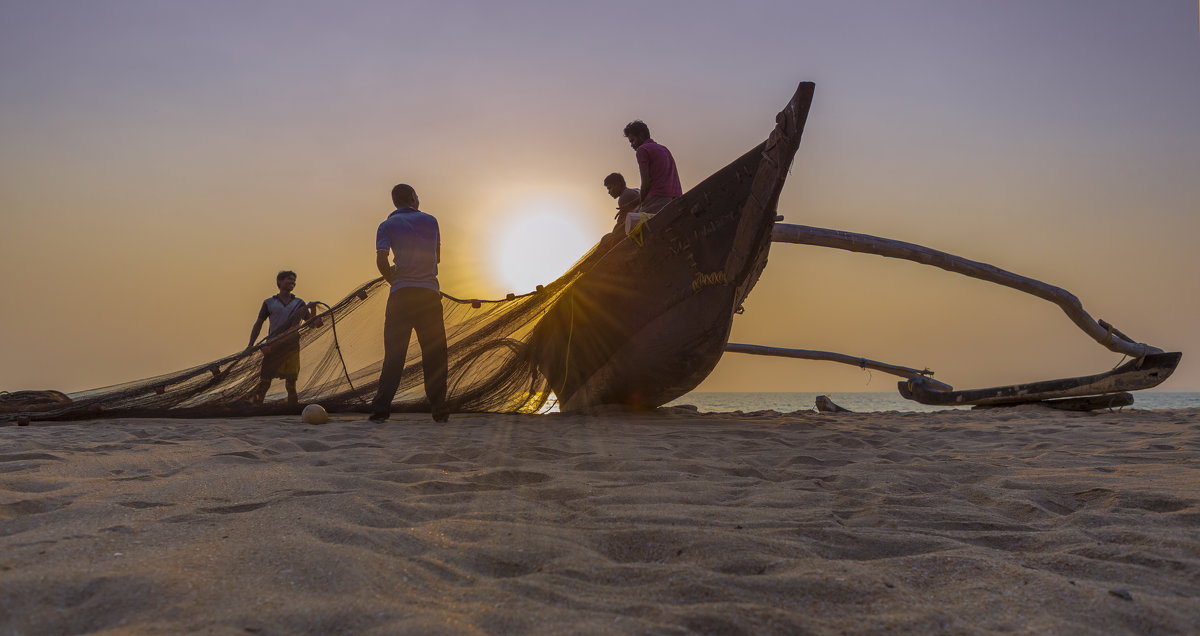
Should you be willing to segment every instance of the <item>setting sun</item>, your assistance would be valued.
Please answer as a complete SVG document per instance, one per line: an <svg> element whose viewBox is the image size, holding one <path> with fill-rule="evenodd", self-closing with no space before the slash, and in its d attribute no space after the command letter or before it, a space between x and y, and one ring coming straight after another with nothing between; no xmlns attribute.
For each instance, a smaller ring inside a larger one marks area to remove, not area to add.
<svg viewBox="0 0 1200 636"><path fill-rule="evenodd" d="M560 276L592 246L598 236L592 236L584 212L565 199L546 199L531 204L522 204L520 210L513 212L499 230L492 248L495 279L513 293L525 293Z"/></svg>

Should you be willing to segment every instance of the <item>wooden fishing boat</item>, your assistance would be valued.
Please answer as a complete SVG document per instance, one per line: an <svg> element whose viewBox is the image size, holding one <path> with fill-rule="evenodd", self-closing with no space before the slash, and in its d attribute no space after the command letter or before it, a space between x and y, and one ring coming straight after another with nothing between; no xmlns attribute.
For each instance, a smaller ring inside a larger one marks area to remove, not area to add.
<svg viewBox="0 0 1200 636"><path fill-rule="evenodd" d="M778 198L801 139L813 93L813 83L802 83L781 113L768 139L678 198L645 225L640 241L624 236L594 252L576 280L539 322L529 349L564 410L578 410L608 403L638 408L659 406L693 389L709 374L724 352L732 321L766 264Z"/></svg>
<svg viewBox="0 0 1200 636"><path fill-rule="evenodd" d="M901 395L926 404L998 406L1037 401L1058 408L1106 408L1131 403L1130 391L1156 386L1170 376L1182 357L1134 340L1111 325L1087 315L1078 299L1065 290L988 265L917 245L867 235L778 223L777 203L804 129L815 86L802 82L766 140L677 199L630 237L616 229L562 277L535 291L498 300L462 300L444 294L444 305L456 314L448 333L452 406L462 411L534 412L542 407L547 388L557 396L561 410L582 410L607 404L650 409L691 391L711 372L725 351L834 361L899 375ZM1083 377L963 391L933 379L931 372L838 353L727 343L732 322L765 267L772 241L841 249L909 260L1020 290L1057 304L1078 327L1106 348L1135 359L1109 372ZM278 400L264 405L249 404L246 399L259 383L267 340L256 346L183 371L67 395L50 392L0 393L0 422L115 416L204 417L294 412L295 407ZM364 410L375 386L383 345L378 323L390 286L379 278L362 285L320 315L329 319L297 327L307 365L300 397L333 411ZM393 404L394 411L429 408L418 396ZM420 364L414 359L406 373L411 391L420 383ZM338 340L338 323L358 340L345 345ZM351 368L342 350L357 351Z"/></svg>

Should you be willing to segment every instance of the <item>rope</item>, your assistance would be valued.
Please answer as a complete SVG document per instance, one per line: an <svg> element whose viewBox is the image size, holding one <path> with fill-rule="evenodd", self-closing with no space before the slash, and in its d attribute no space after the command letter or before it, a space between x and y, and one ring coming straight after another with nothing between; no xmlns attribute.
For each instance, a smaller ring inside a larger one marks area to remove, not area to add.
<svg viewBox="0 0 1200 636"><path fill-rule="evenodd" d="M365 406L369 406L368 402L361 396L357 392L353 384L343 357L336 329L336 318L332 308L324 302L316 301L312 304L322 306L326 308L330 317L331 327L335 348L337 353L346 379L352 395L357 399Z"/></svg>
<svg viewBox="0 0 1200 636"><path fill-rule="evenodd" d="M575 307L573 288L568 292L570 295L570 303L569 326L564 359L563 382L559 385L565 388L568 375L570 354L573 335L573 330ZM561 404L562 399L561 396L556 396Z"/></svg>
<svg viewBox="0 0 1200 636"><path fill-rule="evenodd" d="M728 282L724 271L718 271L706 274L697 273L692 285L693 292L697 292L706 287L726 284Z"/></svg>
<svg viewBox="0 0 1200 636"><path fill-rule="evenodd" d="M538 294L545 288L539 284L534 291L521 294L510 293L503 299L460 299L444 292L440 292L442 297L453 302L460 304L469 304L478 309L484 303L493 304L500 303L504 303Z"/></svg>

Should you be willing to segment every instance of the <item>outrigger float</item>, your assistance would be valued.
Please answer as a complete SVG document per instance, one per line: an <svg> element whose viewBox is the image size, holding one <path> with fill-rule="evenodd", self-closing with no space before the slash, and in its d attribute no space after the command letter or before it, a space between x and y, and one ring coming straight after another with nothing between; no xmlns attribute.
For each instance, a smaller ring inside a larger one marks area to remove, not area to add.
<svg viewBox="0 0 1200 636"><path fill-rule="evenodd" d="M874 236L806 226L775 223L772 237L774 242L819 246L908 260L1012 288L1055 303L1083 331L1108 350L1134 358L1109 371L1092 375L978 389L956 390L951 385L932 379L932 370L911 368L838 353L730 343L725 347L728 352L840 362L904 377L898 384L899 395L922 404L940 406L971 406L983 408L1035 403L1066 410L1091 410L1127 406L1133 403L1132 391L1155 387L1167 379L1179 364L1183 353L1169 352L1134 340L1106 321L1093 319L1076 296L1063 289L986 264L918 245Z"/></svg>

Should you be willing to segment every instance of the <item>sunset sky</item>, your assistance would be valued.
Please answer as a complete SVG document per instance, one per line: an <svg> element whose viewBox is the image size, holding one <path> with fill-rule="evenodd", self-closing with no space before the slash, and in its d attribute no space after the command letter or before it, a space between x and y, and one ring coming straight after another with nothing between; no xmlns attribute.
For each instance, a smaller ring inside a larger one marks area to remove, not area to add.
<svg viewBox="0 0 1200 636"><path fill-rule="evenodd" d="M635 156L620 133L625 123L639 117L674 154L686 190L764 139L799 81L816 82L814 108L778 210L791 222L872 234L935 247L1063 287L1079 296L1087 310L1137 339L1186 356L1165 390L1200 391L1200 33L1195 0L1120 0L665 2L228 2L0 0L0 388L84 390L188 367L241 349L280 268L299 271L298 296L331 303L374 276L374 228L391 210L388 191L397 182L412 183L443 230L442 290L460 297L493 297L555 278L610 226L614 205L600 182L612 170L636 176ZM765 274L733 326L735 342L829 350L937 371L937 379L965 388L1097 373L1121 361L1075 328L1057 307L1031 296L912 263L811 247L775 244ZM892 391L894 378L841 365L728 354L699 391Z"/></svg>

